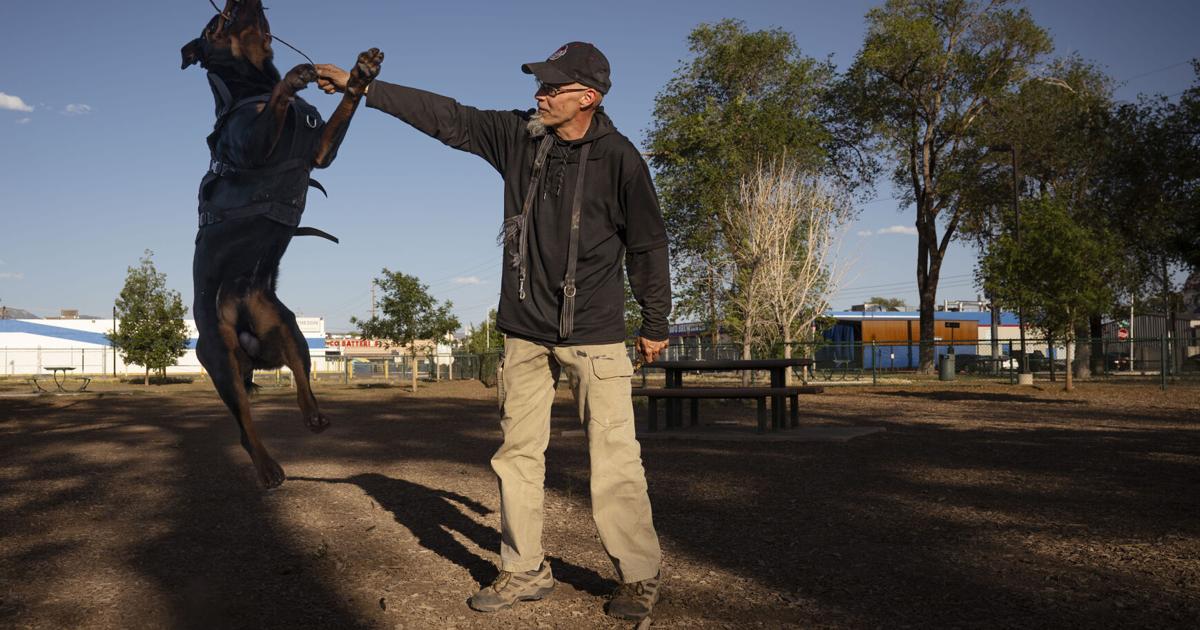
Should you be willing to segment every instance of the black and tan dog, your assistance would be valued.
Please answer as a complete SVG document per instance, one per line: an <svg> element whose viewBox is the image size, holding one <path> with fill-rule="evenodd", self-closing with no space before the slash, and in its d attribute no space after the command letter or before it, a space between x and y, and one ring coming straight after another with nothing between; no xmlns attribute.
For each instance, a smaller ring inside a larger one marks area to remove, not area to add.
<svg viewBox="0 0 1200 630"><path fill-rule="evenodd" d="M195 299L193 311L199 334L197 354L220 396L239 422L242 444L249 454L262 484L270 489L284 482L284 472L266 451L252 423L248 394L253 389L252 370L288 366L293 373L304 423L315 433L329 427L310 388L310 358L307 343L292 312L275 296L280 261L293 235L314 234L337 240L318 230L298 227L309 186L321 187L309 177L311 170L331 164L365 88L378 73L384 55L375 48L360 54L341 103L326 124L317 110L295 94L318 77L311 64L300 64L281 77L273 63L272 36L260 0L227 0L224 10L209 22L200 37L182 47L182 68L198 63L206 70L216 103L217 120L208 141L212 163L200 186L200 218L193 267Z"/></svg>

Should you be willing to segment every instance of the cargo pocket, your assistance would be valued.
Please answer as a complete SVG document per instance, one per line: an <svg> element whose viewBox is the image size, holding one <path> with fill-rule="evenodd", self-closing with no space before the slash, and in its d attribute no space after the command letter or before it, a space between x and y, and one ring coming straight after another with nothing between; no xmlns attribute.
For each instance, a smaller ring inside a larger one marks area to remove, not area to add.
<svg viewBox="0 0 1200 630"><path fill-rule="evenodd" d="M593 356L591 359L593 373L597 379L604 380L614 379L620 377L632 377L633 371L633 366L626 355L616 356Z"/></svg>
<svg viewBox="0 0 1200 630"><path fill-rule="evenodd" d="M587 417L596 424L609 429L624 425L632 421L633 415L631 393L631 379L633 372L633 366L625 354L614 356L593 356L590 360L594 378L588 388Z"/></svg>

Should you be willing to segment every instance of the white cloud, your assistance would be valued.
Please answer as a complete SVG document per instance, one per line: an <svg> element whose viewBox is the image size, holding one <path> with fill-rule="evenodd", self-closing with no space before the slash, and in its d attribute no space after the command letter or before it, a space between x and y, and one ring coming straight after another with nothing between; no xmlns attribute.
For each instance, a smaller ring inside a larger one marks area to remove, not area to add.
<svg viewBox="0 0 1200 630"><path fill-rule="evenodd" d="M91 106L84 104L73 104L75 103L66 106L64 113L68 115L84 115L90 113L92 109Z"/></svg>
<svg viewBox="0 0 1200 630"><path fill-rule="evenodd" d="M467 276L465 277L456 277L452 279L452 283L460 285L474 285L481 284L482 280L476 276Z"/></svg>
<svg viewBox="0 0 1200 630"><path fill-rule="evenodd" d="M0 272L0 279L6 279L23 280L24 274L20 272Z"/></svg>
<svg viewBox="0 0 1200 630"><path fill-rule="evenodd" d="M877 234L898 234L914 236L918 234L917 230L915 226L893 225L878 230Z"/></svg>
<svg viewBox="0 0 1200 630"><path fill-rule="evenodd" d="M0 109L25 112L30 112L34 109L24 102L20 97L9 95L0 91Z"/></svg>
<svg viewBox="0 0 1200 630"><path fill-rule="evenodd" d="M22 125L30 123L32 119L28 117L27 117L16 120L16 124L20 124Z"/></svg>
<svg viewBox="0 0 1200 630"><path fill-rule="evenodd" d="M862 237L869 237L873 235L873 232L870 230L862 230L857 232L857 236Z"/></svg>

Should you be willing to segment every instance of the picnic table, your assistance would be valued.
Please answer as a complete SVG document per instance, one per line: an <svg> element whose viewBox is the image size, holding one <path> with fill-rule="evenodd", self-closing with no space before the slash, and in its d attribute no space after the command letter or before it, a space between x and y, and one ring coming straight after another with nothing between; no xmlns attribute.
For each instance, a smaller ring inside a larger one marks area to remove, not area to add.
<svg viewBox="0 0 1200 630"><path fill-rule="evenodd" d="M44 366L43 369L51 372L52 378L58 391L67 392L65 384L68 379L68 373L76 369L74 366ZM84 391L90 382L91 378L82 376L78 378L82 383L80 387L76 391ZM35 375L30 380L39 391L47 391L38 381Z"/></svg>
<svg viewBox="0 0 1200 630"><path fill-rule="evenodd" d="M703 361L693 360L657 361L643 366L665 370L665 388L634 388L633 396L648 396L648 430L657 431L657 401L662 398L665 403L666 428L682 426L682 400L690 400L692 426L698 424L698 404L700 398L753 398L758 400L758 429L760 433L767 431L766 400L771 399L771 429L784 429L785 401L791 401L791 426L798 426L798 394L803 393L821 393L820 387L786 387L786 373L789 369L811 366L812 360L805 358L784 359L718 360ZM694 372L731 371L741 372L748 370L761 370L770 372L769 385L744 387L684 387L683 378L685 374Z"/></svg>

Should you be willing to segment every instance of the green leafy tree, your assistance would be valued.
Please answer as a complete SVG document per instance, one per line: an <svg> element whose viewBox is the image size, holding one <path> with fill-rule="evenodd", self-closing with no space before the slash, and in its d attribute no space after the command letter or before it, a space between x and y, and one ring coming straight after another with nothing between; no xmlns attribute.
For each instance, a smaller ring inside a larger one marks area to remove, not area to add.
<svg viewBox="0 0 1200 630"><path fill-rule="evenodd" d="M980 263L976 274L989 293L1005 305L1022 304L1027 320L1049 335L1066 340L1068 365L1072 360L1078 324L1090 314L1107 307L1113 302L1113 292L1110 277L1118 263L1117 248L1111 234L1097 231L1076 221L1064 200L1052 196L1026 202L1022 208L1023 235L1019 245L1012 234L1003 234ZM1072 369L1066 370L1066 390L1073 388Z"/></svg>
<svg viewBox="0 0 1200 630"><path fill-rule="evenodd" d="M907 308L906 303L902 298L895 298L879 297L877 296L869 298L868 303L877 305L887 311L901 311Z"/></svg>
<svg viewBox="0 0 1200 630"><path fill-rule="evenodd" d="M967 0L891 0L867 13L868 36L838 91L847 115L868 127L877 144L875 148L893 164L893 180L903 193L905 203L915 205L918 236L916 272L920 299L920 368L927 372L933 369L934 314L938 281L945 253L963 217L960 195L980 155L974 136L980 118L993 101L1022 81L1036 60L1052 48L1048 34L1036 25L1024 9L1013 9L1009 0L982 2Z"/></svg>
<svg viewBox="0 0 1200 630"><path fill-rule="evenodd" d="M984 255L1001 233L1015 233L1018 222L1013 210L1014 196L1038 199L1059 198L1077 223L1099 233L1109 231L1111 222L1104 209L1101 181L1107 158L1112 108L1112 80L1094 65L1074 55L1048 64L1041 76L1023 82L1016 91L1000 95L980 119L977 147L984 151L958 200L963 210L958 237L976 244ZM1103 368L1102 317L1110 304L1082 319L1080 335L1093 338L1092 346L1080 346L1077 376L1085 376L1093 369ZM1013 166L1018 166L1019 182L1014 182Z"/></svg>
<svg viewBox="0 0 1200 630"><path fill-rule="evenodd" d="M496 328L496 309L491 309L488 314L485 322L471 326L462 347L468 352L474 354L482 354L502 351L504 344L504 335Z"/></svg>
<svg viewBox="0 0 1200 630"><path fill-rule="evenodd" d="M1183 265L1200 271L1200 192L1200 81L1196 81L1176 103L1163 96L1142 98L1138 103L1123 104L1115 110L1109 134L1108 166L1102 177L1108 216L1123 238L1127 268L1133 273L1134 299L1158 292L1157 300L1169 320L1173 314L1168 307L1172 290L1171 271ZM1195 69L1200 77L1200 62Z"/></svg>
<svg viewBox="0 0 1200 630"><path fill-rule="evenodd" d="M806 170L821 170L827 166L826 149L831 137L826 127L825 94L835 75L832 63L803 56L790 33L777 29L749 32L741 21L726 20L713 24L701 24L692 31L688 39L692 57L657 96L648 142L668 232L671 239L678 313L696 316L708 325L715 344L720 325L728 318L725 307L726 294L735 280L721 229L721 213L726 206L736 202L740 180L754 172L758 164L785 152Z"/></svg>
<svg viewBox="0 0 1200 630"><path fill-rule="evenodd" d="M374 279L374 284L381 289L382 295L377 305L379 313L367 320L351 319L364 337L407 346L413 364L411 388L416 392L416 359L418 355L417 341L430 340L434 343L461 327L458 319L451 314L452 303L447 301L439 305L428 292L428 286L421 284L418 278L383 268L381 277Z"/></svg>
<svg viewBox="0 0 1200 630"><path fill-rule="evenodd" d="M147 249L138 267L129 267L124 286L115 302L117 325L115 331L107 335L108 340L124 355L126 362L142 365L145 369L144 384L149 385L150 370L156 370L164 378L166 369L186 353L189 336L184 317L187 311L178 292L167 288L166 275L157 271L152 260L153 252Z"/></svg>

